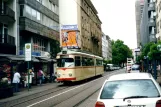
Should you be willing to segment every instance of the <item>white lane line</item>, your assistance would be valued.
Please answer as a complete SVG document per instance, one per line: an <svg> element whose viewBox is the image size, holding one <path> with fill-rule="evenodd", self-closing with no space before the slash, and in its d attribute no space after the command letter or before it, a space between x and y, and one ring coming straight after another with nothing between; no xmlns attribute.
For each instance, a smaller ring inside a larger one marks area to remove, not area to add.
<svg viewBox="0 0 161 107"><path fill-rule="evenodd" d="M32 104L28 106L25 107L31 107L38 104L51 99L63 94L73 90L81 87L92 82L94 82L100 79L105 78L103 77L100 78L90 82L76 87L63 92L58 94L45 99ZM109 74L106 76L111 76L111 75L116 73L117 72L113 72Z"/></svg>

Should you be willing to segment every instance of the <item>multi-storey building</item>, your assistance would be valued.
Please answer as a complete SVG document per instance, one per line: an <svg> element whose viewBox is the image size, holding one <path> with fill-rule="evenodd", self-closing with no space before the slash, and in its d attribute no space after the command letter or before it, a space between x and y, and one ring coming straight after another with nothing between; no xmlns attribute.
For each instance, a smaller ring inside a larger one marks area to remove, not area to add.
<svg viewBox="0 0 161 107"><path fill-rule="evenodd" d="M140 47L141 40L140 31L140 25L142 17L143 10L144 6L144 0L136 0L135 5L135 9L136 21L136 25L137 39L137 47Z"/></svg>
<svg viewBox="0 0 161 107"><path fill-rule="evenodd" d="M19 19L18 17L19 35L19 39L18 37L19 43L19 55L24 55L24 49L25 43L31 43L32 45L32 55L39 56L43 56L47 57L52 48L59 47L58 42L60 40L59 35L59 26L59 11L58 4L59 6L58 0L19 0L18 4L18 13ZM56 45L52 46L51 47L51 42L53 45L53 43Z"/></svg>
<svg viewBox="0 0 161 107"><path fill-rule="evenodd" d="M94 6L90 0L59 0L59 4L60 12L59 17L60 15L60 22L63 27L61 37L61 46L64 47L76 46L76 47L81 49L82 50L91 52L97 55L103 56L102 55L102 36L101 25L102 23L97 15L98 13ZM74 32L68 34L64 31L67 30L73 30L73 27L76 32L75 34ZM68 41L64 40L64 36L65 37L68 36ZM79 34L76 34L78 33L79 31ZM75 38L72 37L76 36L75 37ZM72 38L74 39L71 39Z"/></svg>
<svg viewBox="0 0 161 107"><path fill-rule="evenodd" d="M107 37L103 32L102 35L102 56L106 61L108 58L108 42Z"/></svg>
<svg viewBox="0 0 161 107"><path fill-rule="evenodd" d="M103 32L102 37L102 57L106 60L112 60L112 49L111 40L109 36L104 34Z"/></svg>
<svg viewBox="0 0 161 107"><path fill-rule="evenodd" d="M108 47L108 51L106 52L108 52L107 56L108 60L112 60L112 46L110 37L107 35Z"/></svg>
<svg viewBox="0 0 161 107"><path fill-rule="evenodd" d="M141 44L143 47L146 43L151 42L156 42L156 21L155 23L156 19L155 4L154 0L145 0L144 3L143 16L141 22L140 30L141 36Z"/></svg>
<svg viewBox="0 0 161 107"><path fill-rule="evenodd" d="M160 40L161 40L161 11L160 13L161 9L161 0L156 0L156 23L157 35L157 39Z"/></svg>
<svg viewBox="0 0 161 107"><path fill-rule="evenodd" d="M17 42L17 21L16 4L16 0L0 0L0 54L11 54L16 55L16 46L18 45Z"/></svg>

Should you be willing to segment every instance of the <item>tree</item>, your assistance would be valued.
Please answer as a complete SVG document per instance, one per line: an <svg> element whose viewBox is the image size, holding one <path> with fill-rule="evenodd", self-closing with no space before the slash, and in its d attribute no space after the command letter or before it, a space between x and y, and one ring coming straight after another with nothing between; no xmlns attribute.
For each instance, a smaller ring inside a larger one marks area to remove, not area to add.
<svg viewBox="0 0 161 107"><path fill-rule="evenodd" d="M152 42L150 42L146 44L145 45L142 49L141 52L141 56L140 56L142 60L144 57L144 56L148 56L149 51L150 53L150 47L155 43Z"/></svg>
<svg viewBox="0 0 161 107"><path fill-rule="evenodd" d="M51 44L50 45L50 49L51 51L50 52L51 58L56 58L57 53L61 51L59 42L55 40L51 40L50 42Z"/></svg>
<svg viewBox="0 0 161 107"><path fill-rule="evenodd" d="M148 54L149 59L152 60L152 59L159 60L161 59L160 53L161 53L157 48L157 46L161 44L159 41L157 44L154 44L154 43L150 46L150 50Z"/></svg>
<svg viewBox="0 0 161 107"><path fill-rule="evenodd" d="M126 62L126 61L128 57L132 58L133 56L132 57L132 52L128 46L124 44L125 43L121 40L117 40L117 41L112 40L112 62L115 64L119 64L119 65Z"/></svg>

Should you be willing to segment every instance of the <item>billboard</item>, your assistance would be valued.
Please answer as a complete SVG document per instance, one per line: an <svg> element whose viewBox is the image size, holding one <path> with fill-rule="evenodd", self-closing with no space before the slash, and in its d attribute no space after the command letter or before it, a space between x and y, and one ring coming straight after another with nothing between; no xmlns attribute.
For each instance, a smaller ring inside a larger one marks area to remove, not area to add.
<svg viewBox="0 0 161 107"><path fill-rule="evenodd" d="M72 49L79 48L80 44L79 46L79 33L78 26L76 25L65 25L61 26L61 47L64 48L68 48Z"/></svg>

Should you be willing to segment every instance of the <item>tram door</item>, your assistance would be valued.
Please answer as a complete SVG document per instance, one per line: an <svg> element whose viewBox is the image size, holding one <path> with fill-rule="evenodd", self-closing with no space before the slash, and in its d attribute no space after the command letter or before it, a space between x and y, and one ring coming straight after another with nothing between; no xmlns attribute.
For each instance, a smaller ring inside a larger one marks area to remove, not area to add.
<svg viewBox="0 0 161 107"><path fill-rule="evenodd" d="M81 58L82 60L81 56L75 56L75 69L76 67L75 71L75 75L78 80L81 80L83 75L82 72L82 65L81 61L82 63Z"/></svg>

